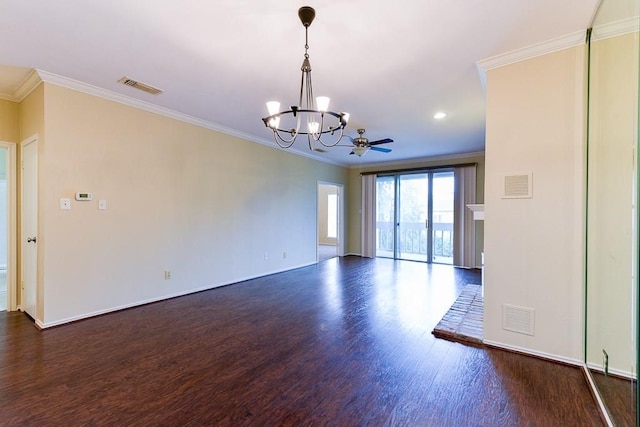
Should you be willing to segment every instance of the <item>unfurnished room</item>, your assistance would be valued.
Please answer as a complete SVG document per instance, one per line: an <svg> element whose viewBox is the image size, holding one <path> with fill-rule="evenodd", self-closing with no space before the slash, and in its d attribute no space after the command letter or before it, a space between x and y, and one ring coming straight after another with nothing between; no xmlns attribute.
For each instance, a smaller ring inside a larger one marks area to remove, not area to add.
<svg viewBox="0 0 640 427"><path fill-rule="evenodd" d="M0 303L0 425L67 426L92 425L341 426L637 426L637 384L640 276L639 150L640 0L555 0L487 1L411 0L402 3L356 0L340 2L135 0L120 4L103 0L7 1L0 5Z"/></svg>

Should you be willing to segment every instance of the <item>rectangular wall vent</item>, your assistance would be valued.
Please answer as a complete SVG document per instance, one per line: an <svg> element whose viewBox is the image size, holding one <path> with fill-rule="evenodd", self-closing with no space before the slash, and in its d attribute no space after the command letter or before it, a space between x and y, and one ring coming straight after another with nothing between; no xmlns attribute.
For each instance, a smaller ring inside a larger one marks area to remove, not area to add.
<svg viewBox="0 0 640 427"><path fill-rule="evenodd" d="M532 198L532 172L527 174L520 174L508 175L504 177L503 198Z"/></svg>
<svg viewBox="0 0 640 427"><path fill-rule="evenodd" d="M151 94L156 95L163 93L163 90L137 81L125 76L118 80L119 83L132 87L137 89Z"/></svg>
<svg viewBox="0 0 640 427"><path fill-rule="evenodd" d="M534 321L535 313L534 309L503 304L503 329L529 335L534 335Z"/></svg>

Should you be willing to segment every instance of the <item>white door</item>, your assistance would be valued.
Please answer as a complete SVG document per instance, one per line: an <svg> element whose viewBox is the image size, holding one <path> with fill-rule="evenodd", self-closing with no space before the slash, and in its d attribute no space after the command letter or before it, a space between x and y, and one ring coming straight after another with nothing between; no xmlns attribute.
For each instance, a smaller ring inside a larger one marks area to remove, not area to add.
<svg viewBox="0 0 640 427"><path fill-rule="evenodd" d="M34 138L23 142L21 147L22 161L22 184L21 188L22 216L21 250L22 258L22 284L21 302L22 309L34 319L37 319L36 315L37 297L37 193L38 189L37 180L37 139Z"/></svg>

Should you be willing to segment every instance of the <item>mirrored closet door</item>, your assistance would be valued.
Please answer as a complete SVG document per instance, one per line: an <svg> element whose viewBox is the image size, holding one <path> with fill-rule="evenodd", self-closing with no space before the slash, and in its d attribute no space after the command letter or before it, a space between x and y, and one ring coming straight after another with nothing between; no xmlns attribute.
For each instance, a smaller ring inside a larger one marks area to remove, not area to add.
<svg viewBox="0 0 640 427"><path fill-rule="evenodd" d="M639 186L638 173L638 92L640 45L638 36L640 0L602 0L593 24L589 40L588 93L586 276L586 315L585 359L592 379L614 425L636 425L637 404L638 304L639 217L637 207Z"/></svg>

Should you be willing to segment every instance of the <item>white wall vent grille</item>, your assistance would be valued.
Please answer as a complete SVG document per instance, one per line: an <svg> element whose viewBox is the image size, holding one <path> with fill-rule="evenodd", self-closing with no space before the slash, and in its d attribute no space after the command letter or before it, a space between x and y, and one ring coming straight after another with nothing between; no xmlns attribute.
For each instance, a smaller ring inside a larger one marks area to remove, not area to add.
<svg viewBox="0 0 640 427"><path fill-rule="evenodd" d="M508 175L504 177L503 198L532 198L532 172L527 174L520 174Z"/></svg>
<svg viewBox="0 0 640 427"><path fill-rule="evenodd" d="M529 335L534 335L535 310L531 308L520 307L511 305L503 304L503 329Z"/></svg>
<svg viewBox="0 0 640 427"><path fill-rule="evenodd" d="M163 93L163 90L137 81L125 76L118 80L118 83L120 83L140 90L151 94L156 95Z"/></svg>

